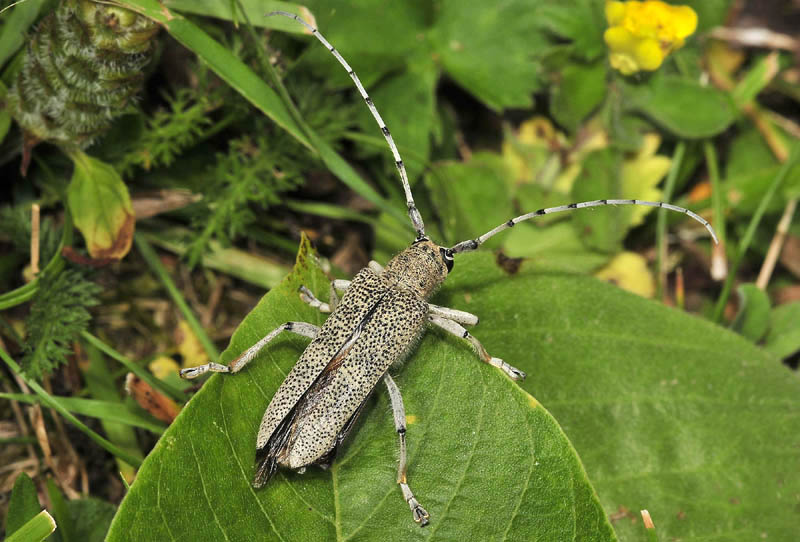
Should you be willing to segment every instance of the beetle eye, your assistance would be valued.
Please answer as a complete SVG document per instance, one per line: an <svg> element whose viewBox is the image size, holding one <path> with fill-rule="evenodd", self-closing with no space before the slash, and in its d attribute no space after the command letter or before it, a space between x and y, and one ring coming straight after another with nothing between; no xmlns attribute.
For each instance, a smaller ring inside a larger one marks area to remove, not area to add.
<svg viewBox="0 0 800 542"><path fill-rule="evenodd" d="M446 249L440 247L440 254L446 266L448 273L452 271L454 264L454 260L451 254L450 255Z"/></svg>

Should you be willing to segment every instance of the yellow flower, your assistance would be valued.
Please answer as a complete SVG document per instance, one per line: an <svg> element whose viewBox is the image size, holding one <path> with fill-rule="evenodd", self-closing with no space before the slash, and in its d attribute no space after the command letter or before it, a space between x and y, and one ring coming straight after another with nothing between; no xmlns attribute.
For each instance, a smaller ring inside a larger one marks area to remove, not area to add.
<svg viewBox="0 0 800 542"><path fill-rule="evenodd" d="M697 29L697 15L690 6L675 6L656 0L622 2L618 1L606 1L605 12L609 27L603 36L610 50L609 59L612 67L627 75L643 70L652 71L658 68L668 54L684 45L684 40Z"/></svg>

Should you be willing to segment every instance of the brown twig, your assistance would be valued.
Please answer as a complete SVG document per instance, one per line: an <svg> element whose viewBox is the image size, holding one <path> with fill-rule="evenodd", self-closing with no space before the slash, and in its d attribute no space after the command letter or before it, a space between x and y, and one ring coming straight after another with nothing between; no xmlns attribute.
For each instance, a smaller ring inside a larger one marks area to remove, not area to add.
<svg viewBox="0 0 800 542"><path fill-rule="evenodd" d="M62 418L52 407L50 410L51 417L56 425L57 433L69 459L80 477L82 493L88 495L89 490L88 481L88 473L84 463L74 448L67 434ZM81 497L72 488L73 477L61 479L62 485L71 488L68 490L64 487L65 491L71 499ZM52 387L49 378L45 378L43 382L45 388L52 396ZM69 492L75 495L69 496Z"/></svg>
<svg viewBox="0 0 800 542"><path fill-rule="evenodd" d="M797 205L798 199L794 198L788 201L771 242L767 253L756 281L756 286L761 289L765 290L773 272L783 246Z"/></svg>
<svg viewBox="0 0 800 542"><path fill-rule="evenodd" d="M796 51L800 48L800 41L788 35L775 32L765 28L745 28L717 27L712 30L710 34L713 38L743 46Z"/></svg>
<svg viewBox="0 0 800 542"><path fill-rule="evenodd" d="M31 237L31 272L34 277L39 273L40 239L40 206L37 204L33 204L31 208L31 226L32 230Z"/></svg>

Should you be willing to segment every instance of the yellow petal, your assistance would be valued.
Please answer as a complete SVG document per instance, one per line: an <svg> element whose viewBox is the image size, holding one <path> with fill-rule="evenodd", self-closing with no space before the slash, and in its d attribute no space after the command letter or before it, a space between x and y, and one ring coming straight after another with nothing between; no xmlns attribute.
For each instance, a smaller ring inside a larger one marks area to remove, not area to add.
<svg viewBox="0 0 800 542"><path fill-rule="evenodd" d="M696 12L690 6L672 6L672 13L671 22L674 28L676 36L682 39L688 37L696 31L698 20Z"/></svg>
<svg viewBox="0 0 800 542"><path fill-rule="evenodd" d="M655 281L647 266L647 262L641 255L631 252L622 252L616 256L603 268L595 273L596 277L615 284L624 289L647 298L653 297L655 290Z"/></svg>
<svg viewBox="0 0 800 542"><path fill-rule="evenodd" d="M208 362L209 360L207 353L189 325L185 320L181 320L175 333L175 338L178 350L182 357L184 367L194 367Z"/></svg>
<svg viewBox="0 0 800 542"><path fill-rule="evenodd" d="M624 75L630 75L640 70L639 65L633 57L624 53L612 53L609 56L609 60L612 67L620 72Z"/></svg>
<svg viewBox="0 0 800 542"><path fill-rule="evenodd" d="M623 21L626 11L626 5L624 2L616 1L607 1L605 4L605 12L606 18L610 26L617 26Z"/></svg>
<svg viewBox="0 0 800 542"><path fill-rule="evenodd" d="M174 375L179 373L180 367L174 359L166 356L159 356L148 364L148 368L154 376L160 380L165 380L170 374Z"/></svg>
<svg viewBox="0 0 800 542"><path fill-rule="evenodd" d="M607 29L604 33L604 39L611 52L627 52L632 51L636 40L633 34L623 27L615 26Z"/></svg>
<svg viewBox="0 0 800 542"><path fill-rule="evenodd" d="M662 63L664 55L659 44L656 40L647 38L637 42L634 57L641 69L651 71L656 70Z"/></svg>

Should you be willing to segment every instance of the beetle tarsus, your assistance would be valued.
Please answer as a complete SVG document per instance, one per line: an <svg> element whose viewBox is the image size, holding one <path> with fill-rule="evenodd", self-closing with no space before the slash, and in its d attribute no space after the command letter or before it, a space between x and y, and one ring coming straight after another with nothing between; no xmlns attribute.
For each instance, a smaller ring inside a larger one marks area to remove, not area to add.
<svg viewBox="0 0 800 542"><path fill-rule="evenodd" d="M411 509L413 516L414 521L422 527L426 526L430 517L427 511L420 505L416 499L412 497L408 503Z"/></svg>

